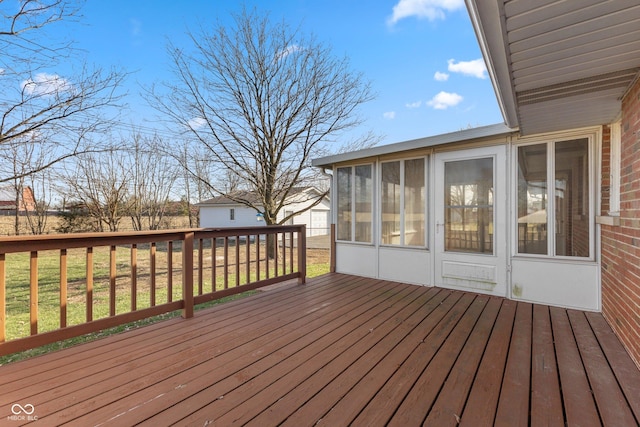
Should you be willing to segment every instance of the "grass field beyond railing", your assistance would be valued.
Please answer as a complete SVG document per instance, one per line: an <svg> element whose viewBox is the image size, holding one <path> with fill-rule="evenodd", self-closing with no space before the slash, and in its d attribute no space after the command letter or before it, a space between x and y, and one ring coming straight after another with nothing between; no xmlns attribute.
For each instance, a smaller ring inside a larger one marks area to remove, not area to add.
<svg viewBox="0 0 640 427"><path fill-rule="evenodd" d="M306 274L305 229L299 225L236 229L214 229L175 230L164 232L113 233L95 233L79 235L58 235L0 238L0 355L7 354L179 310L184 318L192 316L195 304L201 304L270 284L295 278L303 284Z"/></svg>

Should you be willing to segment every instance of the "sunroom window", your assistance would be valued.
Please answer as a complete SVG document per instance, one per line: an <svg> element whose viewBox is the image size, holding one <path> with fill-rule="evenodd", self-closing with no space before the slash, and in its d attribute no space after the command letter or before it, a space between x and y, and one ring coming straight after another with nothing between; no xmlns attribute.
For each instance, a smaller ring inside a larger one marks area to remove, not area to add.
<svg viewBox="0 0 640 427"><path fill-rule="evenodd" d="M381 194L382 214L381 243L389 245L416 246L426 247L425 223L426 215L425 158L403 160L381 163Z"/></svg>
<svg viewBox="0 0 640 427"><path fill-rule="evenodd" d="M353 166L337 168L337 178L336 183L337 189L337 240L367 243L372 243L372 213L373 183L372 164Z"/></svg>
<svg viewBox="0 0 640 427"><path fill-rule="evenodd" d="M518 147L518 182L517 205L518 253L576 257L590 257L591 243L590 210L591 212L589 166L590 162L588 137L572 140L551 142Z"/></svg>

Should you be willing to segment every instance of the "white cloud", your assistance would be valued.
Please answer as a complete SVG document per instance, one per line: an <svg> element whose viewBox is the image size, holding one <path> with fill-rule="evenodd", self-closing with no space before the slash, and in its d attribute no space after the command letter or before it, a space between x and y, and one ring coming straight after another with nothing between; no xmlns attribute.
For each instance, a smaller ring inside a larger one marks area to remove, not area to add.
<svg viewBox="0 0 640 427"><path fill-rule="evenodd" d="M435 109L443 110L457 105L463 100L463 97L455 93L450 93L441 91L430 100L427 104Z"/></svg>
<svg viewBox="0 0 640 427"><path fill-rule="evenodd" d="M129 22L130 24L130 29L131 33L133 36L137 36L141 35L142 31L142 22L139 20L135 18L130 18Z"/></svg>
<svg viewBox="0 0 640 427"><path fill-rule="evenodd" d="M52 96L62 92L69 92L73 90L73 85L67 80L55 74L39 73L34 77L21 82L21 88L26 94L39 96L44 95Z"/></svg>
<svg viewBox="0 0 640 427"><path fill-rule="evenodd" d="M464 0L399 0L397 4L393 8L393 12L387 21L388 25L392 25L405 18L414 16L421 19L425 18L431 21L445 18L445 12L450 12L464 8Z"/></svg>
<svg viewBox="0 0 640 427"><path fill-rule="evenodd" d="M304 48L295 44L288 46L277 54L276 56L276 60L281 60L285 58L289 55L296 52L300 51Z"/></svg>
<svg viewBox="0 0 640 427"><path fill-rule="evenodd" d="M201 117L195 117L197 118L190 119L187 123L188 127L192 129L197 130L203 127L207 124L207 120Z"/></svg>
<svg viewBox="0 0 640 427"><path fill-rule="evenodd" d="M421 102L420 100L415 102L405 104L406 107L411 109L415 108L419 108L422 104L422 100Z"/></svg>
<svg viewBox="0 0 640 427"><path fill-rule="evenodd" d="M449 77L449 74L437 71L434 75L434 79L437 81L447 81Z"/></svg>
<svg viewBox="0 0 640 427"><path fill-rule="evenodd" d="M383 118L386 119L391 120L395 119L396 114L395 111L390 111L388 112L384 112L383 114Z"/></svg>
<svg viewBox="0 0 640 427"><path fill-rule="evenodd" d="M464 75L476 77L482 79L487 78L487 70L483 58L474 60L468 61L460 61L456 63L454 59L450 59L448 62L448 71L453 72L460 73Z"/></svg>

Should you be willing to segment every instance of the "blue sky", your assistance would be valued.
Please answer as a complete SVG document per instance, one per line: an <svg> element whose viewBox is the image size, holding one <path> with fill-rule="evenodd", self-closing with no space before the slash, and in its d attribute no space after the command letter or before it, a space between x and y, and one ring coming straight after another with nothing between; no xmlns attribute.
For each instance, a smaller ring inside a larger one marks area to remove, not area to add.
<svg viewBox="0 0 640 427"><path fill-rule="evenodd" d="M246 0L244 4L277 19L284 19L292 26L300 25L303 32L314 34L319 40L332 46L335 56L348 56L353 70L362 72L371 83L377 98L363 106L360 112L366 120L361 131L371 130L383 137L381 143L391 143L500 122L502 119L463 0L321 0ZM230 13L240 11L243 2L228 0L108 0L88 0L82 11L81 25L73 24L58 27L58 31L65 31L87 55L88 62L107 68L113 66L120 67L132 73L127 82L129 111L122 119L125 124L153 128L155 113L146 106L139 95L140 87L170 78L168 57L165 50L168 39L178 46L187 46L186 31L221 23L231 23ZM51 73L63 75L63 71L50 70Z"/></svg>

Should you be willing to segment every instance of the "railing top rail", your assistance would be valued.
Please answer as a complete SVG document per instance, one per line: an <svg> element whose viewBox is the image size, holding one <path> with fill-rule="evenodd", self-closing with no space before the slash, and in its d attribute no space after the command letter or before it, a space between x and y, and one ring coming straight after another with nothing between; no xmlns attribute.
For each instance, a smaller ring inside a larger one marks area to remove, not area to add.
<svg viewBox="0 0 640 427"><path fill-rule="evenodd" d="M197 237L205 236L208 237L243 236L261 234L272 234L281 232L300 231L304 228L304 225L272 225L268 226L244 227L222 228L207 228L195 229L194 231Z"/></svg>
<svg viewBox="0 0 640 427"><path fill-rule="evenodd" d="M289 231L299 231L305 226L297 225L275 225L273 226L264 226L229 228L203 228L122 232L105 232L62 234L14 236L0 237L0 254L34 251L65 249L130 244L135 244L180 240L188 233L194 233L198 238L253 235L262 234L270 234Z"/></svg>

